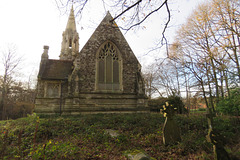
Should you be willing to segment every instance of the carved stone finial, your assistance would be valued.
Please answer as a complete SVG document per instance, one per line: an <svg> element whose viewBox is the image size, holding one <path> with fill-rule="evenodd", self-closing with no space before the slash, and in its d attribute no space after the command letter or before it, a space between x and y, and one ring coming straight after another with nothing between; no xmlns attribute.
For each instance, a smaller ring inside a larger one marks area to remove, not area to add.
<svg viewBox="0 0 240 160"><path fill-rule="evenodd" d="M41 58L43 59L41 60L45 60L49 58L48 54L49 46L44 45L43 50L44 48L44 51Z"/></svg>

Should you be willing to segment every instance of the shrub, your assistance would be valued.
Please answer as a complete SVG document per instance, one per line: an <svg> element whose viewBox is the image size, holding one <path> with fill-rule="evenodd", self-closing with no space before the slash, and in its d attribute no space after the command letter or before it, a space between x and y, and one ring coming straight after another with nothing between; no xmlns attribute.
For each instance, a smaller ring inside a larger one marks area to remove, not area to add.
<svg viewBox="0 0 240 160"><path fill-rule="evenodd" d="M219 101L218 105L217 103L217 108L218 112L229 115L234 115L239 116L240 106L240 88L235 88L230 91L230 96Z"/></svg>
<svg viewBox="0 0 240 160"><path fill-rule="evenodd" d="M206 111L206 108L199 108L198 111Z"/></svg>
<svg viewBox="0 0 240 160"><path fill-rule="evenodd" d="M160 109L162 109L162 107L165 103L167 100L168 99L164 97L160 97L157 99L150 99L148 102L149 108L150 106L150 111L155 112L160 112Z"/></svg>
<svg viewBox="0 0 240 160"><path fill-rule="evenodd" d="M14 103L8 103L6 107L7 108L6 113L7 113L7 117L10 119L15 119L23 117L25 117L29 114L32 114L33 112L34 104L27 102L18 102Z"/></svg>
<svg viewBox="0 0 240 160"><path fill-rule="evenodd" d="M150 111L155 112L160 112L161 109L163 109L163 104L164 106L166 101L167 103L167 101L175 107L177 108L177 113L180 114L187 113L187 109L183 106L185 106L181 98L181 97L174 95L172 96L167 97L169 98L161 97L157 98L159 99L152 99L148 101L148 104L150 108Z"/></svg>
<svg viewBox="0 0 240 160"><path fill-rule="evenodd" d="M185 106L181 98L181 97L173 95L173 96L168 97L167 101L171 104L176 108L177 108L177 112L178 114L182 114L187 113L187 109L183 106Z"/></svg>

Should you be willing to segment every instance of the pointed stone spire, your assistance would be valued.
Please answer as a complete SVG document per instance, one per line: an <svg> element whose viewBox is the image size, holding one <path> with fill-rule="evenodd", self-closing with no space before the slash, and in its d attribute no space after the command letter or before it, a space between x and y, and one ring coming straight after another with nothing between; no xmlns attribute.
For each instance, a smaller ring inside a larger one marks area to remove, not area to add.
<svg viewBox="0 0 240 160"><path fill-rule="evenodd" d="M74 12L73 6L72 6L68 20L67 27L66 25L66 30L70 29L74 31L76 31L76 26Z"/></svg>
<svg viewBox="0 0 240 160"><path fill-rule="evenodd" d="M79 36L77 32L76 27L75 19L73 6L72 6L68 20L66 28L62 35L62 44L60 58L62 60L74 60L79 51Z"/></svg>

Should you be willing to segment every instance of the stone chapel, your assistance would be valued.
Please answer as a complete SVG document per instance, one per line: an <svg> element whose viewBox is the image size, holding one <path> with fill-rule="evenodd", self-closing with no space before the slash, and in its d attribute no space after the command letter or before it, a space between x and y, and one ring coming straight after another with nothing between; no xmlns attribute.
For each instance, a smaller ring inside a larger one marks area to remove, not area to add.
<svg viewBox="0 0 240 160"><path fill-rule="evenodd" d="M145 94L144 81L141 72L141 66L126 40L115 22L110 21L113 19L109 12L101 22L80 52L79 51L79 35L76 29L74 11L72 7L69 17L66 28L62 35L62 40L60 58L59 60L49 59L48 52L49 47L45 46L42 54L38 76L37 91L37 95L35 101L35 112L38 114L70 114L93 113L102 113L106 112L110 113L121 112L125 113L132 112L148 112L147 98Z"/></svg>

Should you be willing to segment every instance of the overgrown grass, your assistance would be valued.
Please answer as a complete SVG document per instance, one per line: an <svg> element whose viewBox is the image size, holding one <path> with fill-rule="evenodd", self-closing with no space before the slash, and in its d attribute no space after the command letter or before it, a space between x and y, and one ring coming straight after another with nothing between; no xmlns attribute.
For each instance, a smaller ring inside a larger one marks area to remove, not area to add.
<svg viewBox="0 0 240 160"><path fill-rule="evenodd" d="M181 129L182 142L171 146L164 146L162 142L162 129L164 121L164 117L159 114L97 114L95 115L63 116L50 116L38 117L34 115L16 120L4 121L0 121L0 150L2 159L126 159L124 153L129 151L140 150L157 159L212 159L212 147L205 139L207 132L207 124L205 116L201 115L196 116L192 115L188 117L186 116L176 116L176 120ZM240 126L239 121L236 117L218 117L215 121L218 130L227 149L233 156L240 158L239 141ZM104 132L107 129L117 130L120 136L114 138Z"/></svg>

